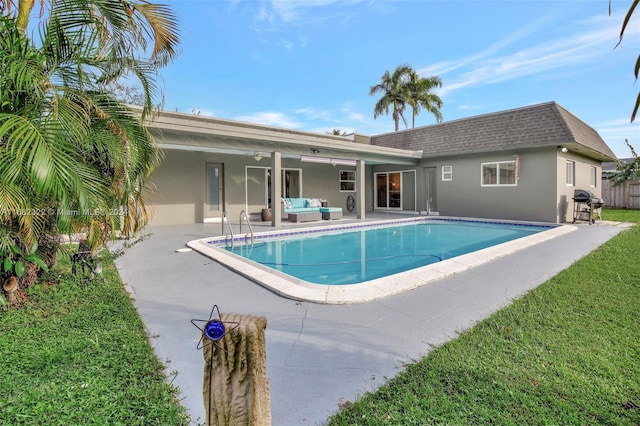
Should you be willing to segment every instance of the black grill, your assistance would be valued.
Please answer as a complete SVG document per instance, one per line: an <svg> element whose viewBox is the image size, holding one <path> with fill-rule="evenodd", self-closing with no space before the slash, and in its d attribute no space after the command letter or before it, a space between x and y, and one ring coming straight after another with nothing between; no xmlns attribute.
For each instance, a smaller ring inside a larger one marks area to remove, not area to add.
<svg viewBox="0 0 640 426"><path fill-rule="evenodd" d="M586 203L590 202L591 199L595 197L594 194L589 191L584 190L580 189L575 189L574 192L573 200L576 202L581 203Z"/></svg>
<svg viewBox="0 0 640 426"><path fill-rule="evenodd" d="M575 189L573 198L574 204L574 216L573 221L574 223L579 220L584 221L588 221L590 224L595 222L595 217L601 219L600 209L605 205L604 200L595 196L592 192L581 189Z"/></svg>
<svg viewBox="0 0 640 426"><path fill-rule="evenodd" d="M587 201L587 203L591 208L595 209L599 209L603 207L605 203L603 199L601 198L594 197Z"/></svg>

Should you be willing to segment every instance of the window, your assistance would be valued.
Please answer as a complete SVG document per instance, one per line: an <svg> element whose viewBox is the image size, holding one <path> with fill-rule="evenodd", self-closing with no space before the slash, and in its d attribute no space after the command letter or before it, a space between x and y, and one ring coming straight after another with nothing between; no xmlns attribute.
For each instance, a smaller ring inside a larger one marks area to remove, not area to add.
<svg viewBox="0 0 640 426"><path fill-rule="evenodd" d="M448 165L450 166L442 166L442 181L452 181L452 166Z"/></svg>
<svg viewBox="0 0 640 426"><path fill-rule="evenodd" d="M597 169L595 166L591 166L590 169L590 186L592 187L596 187L597 185Z"/></svg>
<svg viewBox="0 0 640 426"><path fill-rule="evenodd" d="M575 162L571 161L566 161L566 185L569 186L574 186L575 182Z"/></svg>
<svg viewBox="0 0 640 426"><path fill-rule="evenodd" d="M356 175L355 171L341 170L340 169L339 174L340 191L355 191L355 181Z"/></svg>
<svg viewBox="0 0 640 426"><path fill-rule="evenodd" d="M488 163L482 163L481 166L482 171L481 182L482 186L516 186L516 171L515 160L507 161Z"/></svg>

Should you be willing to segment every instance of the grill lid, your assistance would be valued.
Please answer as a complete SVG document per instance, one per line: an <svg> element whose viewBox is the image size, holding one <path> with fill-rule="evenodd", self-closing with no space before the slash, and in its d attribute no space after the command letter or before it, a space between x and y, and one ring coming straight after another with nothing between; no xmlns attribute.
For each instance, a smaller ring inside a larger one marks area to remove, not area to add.
<svg viewBox="0 0 640 426"><path fill-rule="evenodd" d="M574 192L573 200L577 202L586 202L590 200L595 197L594 194L589 191L580 189L575 189Z"/></svg>

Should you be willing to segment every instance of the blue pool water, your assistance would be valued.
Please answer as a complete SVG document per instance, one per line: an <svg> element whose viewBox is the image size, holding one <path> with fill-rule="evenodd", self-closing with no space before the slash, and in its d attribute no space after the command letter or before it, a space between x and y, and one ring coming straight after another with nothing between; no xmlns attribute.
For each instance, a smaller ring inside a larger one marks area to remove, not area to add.
<svg viewBox="0 0 640 426"><path fill-rule="evenodd" d="M374 228L359 229L336 233L305 235L240 244L223 247L228 251L306 281L318 284L339 285L359 283L413 269L547 230L550 226L539 226L484 222L430 220L421 222Z"/></svg>

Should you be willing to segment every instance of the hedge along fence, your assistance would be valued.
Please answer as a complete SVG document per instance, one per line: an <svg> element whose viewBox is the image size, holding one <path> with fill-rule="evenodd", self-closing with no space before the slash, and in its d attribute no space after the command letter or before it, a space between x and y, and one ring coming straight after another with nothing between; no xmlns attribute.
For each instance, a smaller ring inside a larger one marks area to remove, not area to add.
<svg viewBox="0 0 640 426"><path fill-rule="evenodd" d="M602 197L605 201L605 206L612 208L617 208L640 209L640 181L627 181L614 187L611 181L603 179L602 182Z"/></svg>

